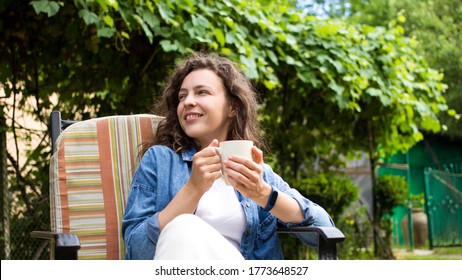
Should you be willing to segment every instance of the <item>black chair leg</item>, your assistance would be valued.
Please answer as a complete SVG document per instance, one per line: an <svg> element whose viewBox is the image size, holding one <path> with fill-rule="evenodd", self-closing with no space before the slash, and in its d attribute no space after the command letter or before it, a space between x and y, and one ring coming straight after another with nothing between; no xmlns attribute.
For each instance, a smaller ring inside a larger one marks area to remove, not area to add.
<svg viewBox="0 0 462 280"><path fill-rule="evenodd" d="M318 259L321 260L336 260L338 259L337 254L337 248L336 243L331 242L327 242L324 238L318 238Z"/></svg>

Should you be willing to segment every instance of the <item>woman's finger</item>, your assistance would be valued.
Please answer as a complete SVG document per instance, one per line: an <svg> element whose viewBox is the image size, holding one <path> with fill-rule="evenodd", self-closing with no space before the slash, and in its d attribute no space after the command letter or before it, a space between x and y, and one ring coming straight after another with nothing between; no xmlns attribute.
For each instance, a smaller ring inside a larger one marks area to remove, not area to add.
<svg viewBox="0 0 462 280"><path fill-rule="evenodd" d="M254 161L258 164L263 164L264 162L263 157L263 153L260 149L255 146L253 146L252 149L252 153Z"/></svg>

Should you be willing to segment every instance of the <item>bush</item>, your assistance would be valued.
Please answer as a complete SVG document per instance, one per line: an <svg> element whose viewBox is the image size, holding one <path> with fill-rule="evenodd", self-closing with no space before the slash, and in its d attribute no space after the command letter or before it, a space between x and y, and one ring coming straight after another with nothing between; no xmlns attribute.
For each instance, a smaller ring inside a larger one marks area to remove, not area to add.
<svg viewBox="0 0 462 280"><path fill-rule="evenodd" d="M294 186L306 197L320 205L330 214L334 221L338 219L345 209L358 199L359 195L359 189L347 176L331 173L321 173L312 177L299 180Z"/></svg>
<svg viewBox="0 0 462 280"><path fill-rule="evenodd" d="M404 176L388 175L384 175L379 177L378 176L376 187L375 185L374 197L375 203L376 201L377 211L375 218L378 220L385 215L391 215L393 207L406 203L408 195L408 191L407 182Z"/></svg>
<svg viewBox="0 0 462 280"><path fill-rule="evenodd" d="M290 184L298 189L302 195L322 206L330 215L336 223L344 225L344 220L341 216L345 209L358 199L359 195L358 187L347 177L342 175L331 173L321 173L305 179L300 179ZM304 245L298 240L285 234L280 236L283 251L285 259L317 259L317 254L315 250ZM348 247L357 248L364 248L348 241ZM339 245L339 255L342 250L349 251L346 249L341 249L341 245ZM353 227L352 229L347 232L354 232ZM343 228L340 229L347 235ZM350 257L352 254L348 254Z"/></svg>
<svg viewBox="0 0 462 280"><path fill-rule="evenodd" d="M380 237L379 241L382 241L377 251L378 256L383 258L390 259L394 258L391 248L392 246L392 225L391 221L392 209L397 206L406 203L408 194L407 182L404 176L388 175L384 175L377 178L377 183L374 189L374 199L376 206L376 210L374 216L374 224L380 231Z"/></svg>

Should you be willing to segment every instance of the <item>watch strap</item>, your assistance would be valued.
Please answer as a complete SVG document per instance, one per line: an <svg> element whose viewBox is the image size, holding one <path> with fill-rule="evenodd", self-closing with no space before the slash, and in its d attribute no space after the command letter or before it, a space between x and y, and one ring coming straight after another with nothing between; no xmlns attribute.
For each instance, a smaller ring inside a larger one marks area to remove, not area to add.
<svg viewBox="0 0 462 280"><path fill-rule="evenodd" d="M263 210L268 212L273 209L274 206L277 200L278 195L278 191L273 188L273 186L271 186L271 191L270 195L268 199L268 201L265 208L263 208Z"/></svg>

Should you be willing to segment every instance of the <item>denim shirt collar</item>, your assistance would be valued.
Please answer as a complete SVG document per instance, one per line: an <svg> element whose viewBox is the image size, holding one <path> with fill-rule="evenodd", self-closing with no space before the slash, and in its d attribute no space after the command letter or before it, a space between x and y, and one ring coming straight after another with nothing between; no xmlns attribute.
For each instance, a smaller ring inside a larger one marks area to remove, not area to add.
<svg viewBox="0 0 462 280"><path fill-rule="evenodd" d="M192 162L193 160L193 158L196 152L196 148L195 147L191 147L187 149L181 151L181 156L183 160L183 161L188 162Z"/></svg>

